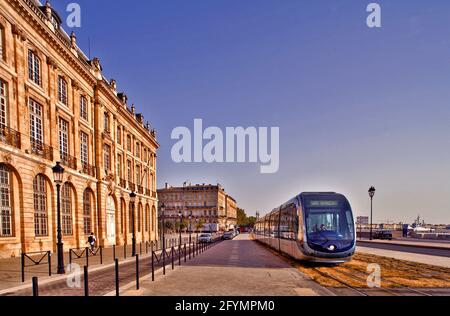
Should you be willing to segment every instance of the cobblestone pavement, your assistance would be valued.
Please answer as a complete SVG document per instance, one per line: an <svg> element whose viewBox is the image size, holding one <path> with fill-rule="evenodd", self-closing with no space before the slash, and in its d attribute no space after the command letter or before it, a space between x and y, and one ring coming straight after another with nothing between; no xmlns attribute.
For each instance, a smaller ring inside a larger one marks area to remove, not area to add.
<svg viewBox="0 0 450 316"><path fill-rule="evenodd" d="M111 291L115 290L115 269L113 259L112 249L109 249L104 252L103 260L105 265L100 266L100 258L96 257L90 257L89 274L89 295L96 296L104 295ZM73 284L76 279L68 271L64 277L57 276L58 280L52 281L47 280L39 285L39 294L42 296L80 296L84 295L84 279L82 272L85 259L83 258L74 262L80 265L81 275L79 278L79 286L69 286L68 281ZM127 259L123 259L123 247L116 248L116 256L122 255L122 259L119 263L119 279L120 287L135 280L136 272L136 262L134 258L130 258L131 254L131 247L127 247ZM150 253L146 254L147 247L143 246L140 258L140 277L151 274L151 248L147 248ZM32 290L30 287L12 292L1 294L5 296L27 296L32 295ZM171 266L171 252L168 248L168 258L166 258L166 270L170 272ZM156 270L162 267L162 263L154 259L154 265ZM175 247L174 258L174 265L178 265L177 247ZM45 271L39 271L39 273L27 273L31 276L36 276L45 275ZM184 247L182 247L182 252L181 263L184 264ZM161 260L161 250L156 252ZM186 256L188 260L189 247L187 247ZM140 251L139 244L137 249L138 255ZM24 284L30 284L29 281Z"/></svg>
<svg viewBox="0 0 450 316"><path fill-rule="evenodd" d="M202 255L177 268L163 278L157 278L154 282L147 280L141 282L140 290L126 290L123 295L136 296L241 296L309 296L334 295L330 291L316 283L311 279L294 268L285 260L277 256L255 241L249 239L248 235L243 234L232 240L222 242Z"/></svg>

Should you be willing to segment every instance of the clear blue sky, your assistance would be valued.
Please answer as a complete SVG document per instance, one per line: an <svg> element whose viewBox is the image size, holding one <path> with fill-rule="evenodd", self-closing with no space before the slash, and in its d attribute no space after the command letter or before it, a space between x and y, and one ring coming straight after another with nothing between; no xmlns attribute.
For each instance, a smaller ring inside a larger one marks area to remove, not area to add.
<svg viewBox="0 0 450 316"><path fill-rule="evenodd" d="M346 194L358 215L368 215L370 206L367 191L370 185L376 185L374 221L394 220L410 222L420 213L428 223L450 223L450 46L449 1L378 1L382 7L382 29L369 29L365 23L367 15L365 8L370 1L341 0L337 1L297 0L149 0L131 1L81 0L82 27L76 30L79 45L88 53L88 37L91 41L91 54L100 58L106 77L117 79L119 90L127 93L130 99L157 130L160 144L158 174L159 188L166 182L177 186L188 180L193 183L221 183L251 215L257 210L265 213L302 191L317 190L333 190ZM174 142L170 138L171 130L177 126L192 127L194 118L202 118L206 126L279 126L281 136L279 173L261 176L258 165L214 164L176 164L171 161L170 150ZM65 6L72 1L52 0L53 4L65 19Z"/></svg>

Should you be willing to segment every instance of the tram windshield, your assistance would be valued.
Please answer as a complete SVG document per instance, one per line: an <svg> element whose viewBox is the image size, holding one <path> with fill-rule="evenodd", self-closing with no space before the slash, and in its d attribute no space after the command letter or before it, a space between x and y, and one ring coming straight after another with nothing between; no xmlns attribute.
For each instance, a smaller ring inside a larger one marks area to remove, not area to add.
<svg viewBox="0 0 450 316"><path fill-rule="evenodd" d="M320 251L332 252L341 251L345 251L353 246L354 238L354 225L352 213L350 206L345 199L325 197L313 197L305 199L305 212L308 243L313 249Z"/></svg>

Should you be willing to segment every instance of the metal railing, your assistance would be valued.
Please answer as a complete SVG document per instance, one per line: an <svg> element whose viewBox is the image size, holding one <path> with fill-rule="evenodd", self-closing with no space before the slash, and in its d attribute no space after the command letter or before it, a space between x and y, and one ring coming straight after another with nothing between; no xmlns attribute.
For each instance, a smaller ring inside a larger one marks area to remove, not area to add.
<svg viewBox="0 0 450 316"><path fill-rule="evenodd" d="M71 156L70 155L65 153L61 153L61 158L60 156L61 164L62 164L72 169L77 169L77 160L75 157Z"/></svg>
<svg viewBox="0 0 450 316"><path fill-rule="evenodd" d="M19 149L21 148L21 134L18 132L6 126L1 125L0 128L0 141L8 145L15 147Z"/></svg>
<svg viewBox="0 0 450 316"><path fill-rule="evenodd" d="M26 267L37 266L43 264L48 264L49 277L50 276L52 275L51 262L51 251L37 251L39 252L22 253L21 256L21 268L22 282L25 282L25 269ZM30 263L32 264L27 265L27 260L32 262ZM38 258L33 258L33 257L37 257ZM47 261L43 260L47 259Z"/></svg>
<svg viewBox="0 0 450 316"><path fill-rule="evenodd" d="M86 174L90 176L95 177L96 175L96 170L95 166L93 166L87 163L82 163L82 170L81 168L82 173Z"/></svg>
<svg viewBox="0 0 450 316"><path fill-rule="evenodd" d="M101 246L97 248L96 247L93 251L92 249L88 247L84 248L73 248L69 250L69 263L72 264L72 261L84 258L86 259L86 266L89 267L89 256L93 257L98 256L100 257L100 264L103 264L103 247Z"/></svg>
<svg viewBox="0 0 450 316"><path fill-rule="evenodd" d="M53 147L47 145L41 142L35 141L36 140L31 140L31 153L33 154L41 157L48 160L53 161Z"/></svg>

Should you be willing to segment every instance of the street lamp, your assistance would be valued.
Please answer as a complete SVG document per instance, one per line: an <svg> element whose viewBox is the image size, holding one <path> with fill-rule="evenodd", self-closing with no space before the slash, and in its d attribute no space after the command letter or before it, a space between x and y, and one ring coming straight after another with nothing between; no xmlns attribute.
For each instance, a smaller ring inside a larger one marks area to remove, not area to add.
<svg viewBox="0 0 450 316"><path fill-rule="evenodd" d="M192 210L189 215L189 245L191 245L191 241L192 227Z"/></svg>
<svg viewBox="0 0 450 316"><path fill-rule="evenodd" d="M180 221L179 224L179 245L181 248L182 240L182 230L181 232L182 225L183 215L181 211L180 210L178 214L179 216Z"/></svg>
<svg viewBox="0 0 450 316"><path fill-rule="evenodd" d="M129 195L130 197L130 199L132 215L132 257L135 257L136 255L136 244L135 225L135 213L134 206L136 198L136 192L135 194L133 190Z"/></svg>
<svg viewBox="0 0 450 316"><path fill-rule="evenodd" d="M372 219L373 215L373 199L376 190L374 186L370 187L368 191L371 201L371 208L370 225L370 240L372 240L372 227L373 223Z"/></svg>
<svg viewBox="0 0 450 316"><path fill-rule="evenodd" d="M57 272L59 274L65 274L64 260L63 245L62 238L61 221L60 198L60 190L63 180L64 168L60 165L60 161L55 164L57 165L52 168L54 177L54 182L56 183L57 191L57 257L58 261Z"/></svg>

